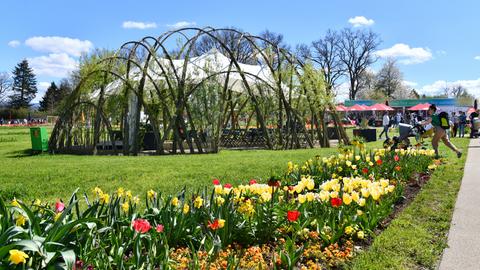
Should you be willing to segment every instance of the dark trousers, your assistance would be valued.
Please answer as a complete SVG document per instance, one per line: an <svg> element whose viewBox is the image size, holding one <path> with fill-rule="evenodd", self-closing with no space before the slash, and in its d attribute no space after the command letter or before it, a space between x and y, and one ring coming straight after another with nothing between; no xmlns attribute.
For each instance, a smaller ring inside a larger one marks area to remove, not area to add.
<svg viewBox="0 0 480 270"><path fill-rule="evenodd" d="M382 132L380 133L379 137L380 137L385 133L387 139L389 139L388 132L389 126L384 126L384 128Z"/></svg>

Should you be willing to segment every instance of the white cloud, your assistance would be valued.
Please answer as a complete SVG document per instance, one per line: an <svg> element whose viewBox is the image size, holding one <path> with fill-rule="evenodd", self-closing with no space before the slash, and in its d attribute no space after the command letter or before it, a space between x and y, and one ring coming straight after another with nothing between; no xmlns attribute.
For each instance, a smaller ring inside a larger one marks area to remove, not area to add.
<svg viewBox="0 0 480 270"><path fill-rule="evenodd" d="M376 55L383 58L394 58L399 59L399 63L405 64L405 65L422 63L430 60L434 57L431 52L428 48L423 48L419 47L415 48L411 48L408 44L399 43L389 48L377 51Z"/></svg>
<svg viewBox="0 0 480 270"><path fill-rule="evenodd" d="M419 93L421 94L432 95L436 95L443 94L444 92L445 87L457 86L460 85L466 88L468 92L476 97L480 97L480 77L479 79L473 80L459 80L451 82L449 82L442 80L435 81L435 82L429 85L426 85L419 89Z"/></svg>
<svg viewBox="0 0 480 270"><path fill-rule="evenodd" d="M475 56L474 59L475 60L480 60L480 54L479 56Z"/></svg>
<svg viewBox="0 0 480 270"><path fill-rule="evenodd" d="M182 28L191 27L196 25L196 22L178 21L180 22L178 22L174 24L167 24L166 26L171 29L177 29Z"/></svg>
<svg viewBox="0 0 480 270"><path fill-rule="evenodd" d="M369 26L373 25L376 22L372 19L367 19L366 17L362 16L357 16L355 17L349 18L348 22L354 26L352 27L356 27Z"/></svg>
<svg viewBox="0 0 480 270"><path fill-rule="evenodd" d="M66 53L53 53L46 56L41 56L30 58L28 60L34 71L36 75L42 75L60 78L66 77L67 75L78 67L77 61L71 57Z"/></svg>
<svg viewBox="0 0 480 270"><path fill-rule="evenodd" d="M26 40L25 43L28 46L37 51L59 54L65 53L69 55L79 57L82 53L87 52L93 48L93 43L88 40L82 40L65 37L52 36L48 36L44 37L41 36L37 37L32 37Z"/></svg>
<svg viewBox="0 0 480 270"><path fill-rule="evenodd" d="M43 97L48 88L51 84L51 82L39 82L38 81L37 86L38 91L35 97L32 102L33 103L38 103Z"/></svg>
<svg viewBox="0 0 480 270"><path fill-rule="evenodd" d="M17 40L10 40L12 41L8 42L8 46L13 47L11 48L15 48L19 46L20 44L21 46L21 42Z"/></svg>
<svg viewBox="0 0 480 270"><path fill-rule="evenodd" d="M129 21L125 21L124 23L123 21L122 27L126 29L142 29L157 28L157 24L152 22L147 22Z"/></svg>

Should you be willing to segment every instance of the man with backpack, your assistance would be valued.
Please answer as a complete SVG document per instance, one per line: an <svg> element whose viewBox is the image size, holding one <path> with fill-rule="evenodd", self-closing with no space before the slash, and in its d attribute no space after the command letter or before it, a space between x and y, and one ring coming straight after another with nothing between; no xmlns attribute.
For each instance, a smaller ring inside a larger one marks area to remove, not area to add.
<svg viewBox="0 0 480 270"><path fill-rule="evenodd" d="M440 140L442 140L446 146L456 152L458 158L462 157L462 152L459 151L450 141L447 134L446 130L450 128L448 113L444 112L436 115L437 107L433 104L429 106L428 112L429 118L420 124L425 125L431 124L434 128L434 135L432 139L432 146L435 151L436 158L439 158L438 145Z"/></svg>

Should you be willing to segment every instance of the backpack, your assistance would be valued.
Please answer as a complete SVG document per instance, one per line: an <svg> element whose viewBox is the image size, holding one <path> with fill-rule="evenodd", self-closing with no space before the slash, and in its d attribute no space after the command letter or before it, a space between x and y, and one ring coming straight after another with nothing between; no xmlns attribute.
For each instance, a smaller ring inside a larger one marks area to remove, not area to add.
<svg viewBox="0 0 480 270"><path fill-rule="evenodd" d="M438 116L440 120L440 127L442 127L444 129L448 129L450 128L449 117L447 112L441 112Z"/></svg>

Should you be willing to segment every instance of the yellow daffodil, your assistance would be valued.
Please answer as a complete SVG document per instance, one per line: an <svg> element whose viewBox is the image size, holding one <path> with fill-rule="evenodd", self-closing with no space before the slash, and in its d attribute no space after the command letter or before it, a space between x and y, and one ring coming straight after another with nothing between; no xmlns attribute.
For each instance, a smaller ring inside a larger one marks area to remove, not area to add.
<svg viewBox="0 0 480 270"><path fill-rule="evenodd" d="M34 206L39 207L40 207L42 202L41 201L40 199L35 199L34 203L33 204Z"/></svg>
<svg viewBox="0 0 480 270"><path fill-rule="evenodd" d="M189 212L190 207L189 206L188 204L184 204L183 209L183 214L188 214Z"/></svg>
<svg viewBox="0 0 480 270"><path fill-rule="evenodd" d="M117 197L121 198L122 197L123 197L125 193L124 188L121 187L117 189Z"/></svg>
<svg viewBox="0 0 480 270"><path fill-rule="evenodd" d="M347 226L345 229L345 233L348 235L352 234L354 232L354 228L351 226Z"/></svg>
<svg viewBox="0 0 480 270"><path fill-rule="evenodd" d="M110 195L106 193L102 193L99 195L100 203L108 204L110 201Z"/></svg>
<svg viewBox="0 0 480 270"><path fill-rule="evenodd" d="M9 261L13 264L17 265L26 263L26 259L30 257L24 252L16 249L13 249L9 251L10 256L9 257Z"/></svg>
<svg viewBox="0 0 480 270"><path fill-rule="evenodd" d="M194 207L197 208L201 208L203 204L203 199L199 196L197 196L194 201Z"/></svg>
<svg viewBox="0 0 480 270"><path fill-rule="evenodd" d="M137 204L139 204L140 200L138 196L136 196L132 198L132 203L136 205Z"/></svg>
<svg viewBox="0 0 480 270"><path fill-rule="evenodd" d="M179 203L179 199L177 197L173 197L171 201L171 204L176 207L177 207Z"/></svg>
<svg viewBox="0 0 480 270"><path fill-rule="evenodd" d="M131 191L129 190L125 192L126 197L130 199L132 199L133 196Z"/></svg>
<svg viewBox="0 0 480 270"><path fill-rule="evenodd" d="M20 207L20 205L16 199L17 198L14 198L11 203L12 206L15 207Z"/></svg>
<svg viewBox="0 0 480 270"><path fill-rule="evenodd" d="M54 221L56 221L61 217L62 213L63 212L60 212L56 213L54 217Z"/></svg>
<svg viewBox="0 0 480 270"><path fill-rule="evenodd" d="M122 209L125 213L128 213L129 209L129 204L127 200L126 202L125 202L121 205Z"/></svg>
<svg viewBox="0 0 480 270"><path fill-rule="evenodd" d="M225 200L224 198L220 196L216 196L215 199L215 203L218 205L223 205L225 201Z"/></svg>
<svg viewBox="0 0 480 270"><path fill-rule="evenodd" d="M23 215L19 215L17 216L15 221L17 226L22 227L26 224L27 218Z"/></svg>
<svg viewBox="0 0 480 270"><path fill-rule="evenodd" d="M157 193L153 190L152 189L147 192L147 197L148 199L152 199L156 197Z"/></svg>

